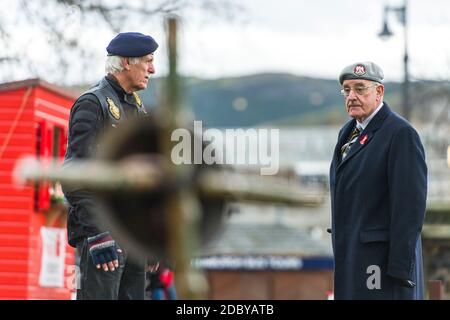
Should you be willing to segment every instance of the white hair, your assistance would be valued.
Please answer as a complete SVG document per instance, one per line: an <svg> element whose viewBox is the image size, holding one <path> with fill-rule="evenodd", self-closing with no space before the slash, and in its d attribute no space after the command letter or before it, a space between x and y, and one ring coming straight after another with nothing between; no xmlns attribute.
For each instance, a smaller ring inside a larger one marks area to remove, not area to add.
<svg viewBox="0 0 450 320"><path fill-rule="evenodd" d="M113 55L111 56L107 56L106 62L105 65L105 69L106 73L110 73L112 74L117 73L123 71L124 67L123 66L123 59L127 58L125 57ZM142 57L129 57L129 63L132 64L136 64L140 61Z"/></svg>

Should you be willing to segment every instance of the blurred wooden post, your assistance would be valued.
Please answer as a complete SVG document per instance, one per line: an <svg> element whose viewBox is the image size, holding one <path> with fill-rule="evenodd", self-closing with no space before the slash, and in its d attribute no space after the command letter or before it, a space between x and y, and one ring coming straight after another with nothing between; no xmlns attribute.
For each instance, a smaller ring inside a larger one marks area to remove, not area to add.
<svg viewBox="0 0 450 320"><path fill-rule="evenodd" d="M440 280L429 280L428 282L429 300L443 300L443 290L442 281Z"/></svg>
<svg viewBox="0 0 450 320"><path fill-rule="evenodd" d="M175 261L175 279L178 295L182 299L203 299L206 292L206 280L196 271L192 269L190 264L191 256L198 244L197 233L199 213L200 208L198 201L190 187L185 187L180 190L179 194L173 196L167 205L169 214L168 221L169 245L170 257ZM161 147L169 165L169 176L186 178L192 175L192 166L185 165L179 166L174 165L171 159L171 135L174 129L185 125L180 121L181 105L180 81L177 72L177 17L168 17L166 20L169 69L164 107L165 119L162 129Z"/></svg>

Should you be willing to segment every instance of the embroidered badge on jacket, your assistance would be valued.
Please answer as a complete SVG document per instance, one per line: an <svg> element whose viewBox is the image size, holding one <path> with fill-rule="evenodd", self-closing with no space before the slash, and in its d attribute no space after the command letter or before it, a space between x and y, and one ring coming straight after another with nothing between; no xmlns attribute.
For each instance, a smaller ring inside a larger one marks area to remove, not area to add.
<svg viewBox="0 0 450 320"><path fill-rule="evenodd" d="M120 111L120 109L119 109L111 98L107 97L106 100L108 104L109 108L109 111L113 117L117 120L119 120L121 116Z"/></svg>
<svg viewBox="0 0 450 320"><path fill-rule="evenodd" d="M142 107L142 101L139 95L135 92L133 92L134 97L138 106L141 107Z"/></svg>
<svg viewBox="0 0 450 320"><path fill-rule="evenodd" d="M143 114L147 114L147 112L143 106L142 101L139 95L135 92L133 92L134 97L137 105L140 110Z"/></svg>

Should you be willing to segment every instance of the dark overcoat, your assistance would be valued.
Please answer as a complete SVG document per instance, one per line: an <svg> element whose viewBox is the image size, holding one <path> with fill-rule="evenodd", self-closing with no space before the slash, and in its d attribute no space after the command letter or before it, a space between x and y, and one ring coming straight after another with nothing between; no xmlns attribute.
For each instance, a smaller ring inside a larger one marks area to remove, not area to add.
<svg viewBox="0 0 450 320"><path fill-rule="evenodd" d="M425 212L427 188L427 169L424 150L416 130L405 120L395 113L385 103L352 146L346 157L341 161L340 149L346 142L356 124L356 120L352 119L340 130L330 169L330 184L332 215L332 240L335 264L334 281L334 299L423 299L423 275L421 242L420 238ZM396 279L409 279L416 283L416 287L410 288L401 285Z"/></svg>

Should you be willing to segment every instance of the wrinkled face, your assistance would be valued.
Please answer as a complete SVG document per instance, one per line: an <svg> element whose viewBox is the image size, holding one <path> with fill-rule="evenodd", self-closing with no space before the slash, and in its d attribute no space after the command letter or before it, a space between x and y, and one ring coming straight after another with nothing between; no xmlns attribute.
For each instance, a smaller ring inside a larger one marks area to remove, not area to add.
<svg viewBox="0 0 450 320"><path fill-rule="evenodd" d="M381 102L384 94L384 86L380 83L367 80L350 79L348 80L344 80L343 85L343 89L345 100L346 109L350 117L354 118L360 122L364 121L368 117L374 112Z"/></svg>
<svg viewBox="0 0 450 320"><path fill-rule="evenodd" d="M139 57L139 62L135 64L128 64L128 71L129 87L134 91L142 90L147 88L148 83L150 75L155 73L155 69L153 63L153 59L154 59L152 54L149 54L140 58Z"/></svg>

